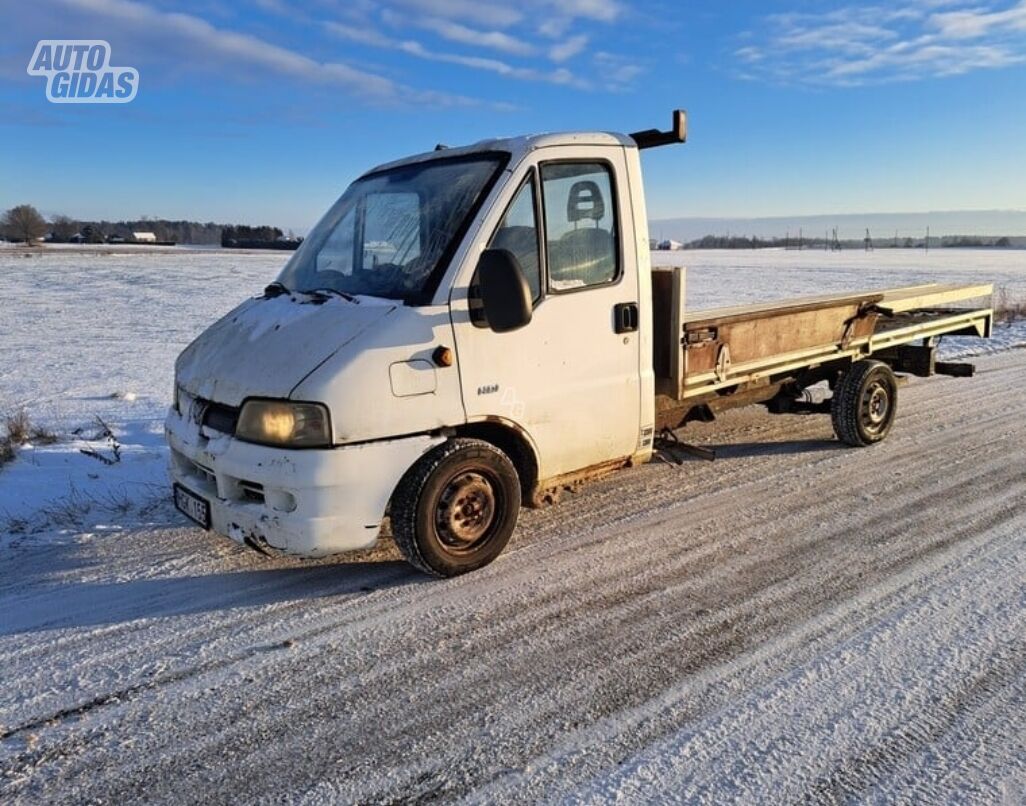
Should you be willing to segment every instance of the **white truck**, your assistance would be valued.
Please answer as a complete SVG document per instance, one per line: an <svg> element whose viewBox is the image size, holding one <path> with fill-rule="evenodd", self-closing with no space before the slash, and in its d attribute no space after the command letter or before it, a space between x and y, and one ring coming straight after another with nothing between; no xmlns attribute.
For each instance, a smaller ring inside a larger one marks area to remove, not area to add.
<svg viewBox="0 0 1026 806"><path fill-rule="evenodd" d="M839 439L861 447L884 439L894 419L898 385L895 373L968 375L973 367L936 361L935 340L944 333L988 337L993 323L989 300L972 307L950 307L990 295L990 286L921 286L692 313L685 308L683 271L651 267L640 150L685 140L686 116L678 110L667 132L540 134L436 150L374 168L353 183L310 233L273 284L214 324L183 351L176 364L174 400L166 421L176 506L199 524L259 550L312 557L366 548L376 543L386 521L403 556L424 572L447 577L480 568L500 554L514 530L521 505L542 506L581 481L652 458L659 436L733 406L761 403L771 412L829 412ZM804 390L825 380L833 398L812 404Z"/></svg>

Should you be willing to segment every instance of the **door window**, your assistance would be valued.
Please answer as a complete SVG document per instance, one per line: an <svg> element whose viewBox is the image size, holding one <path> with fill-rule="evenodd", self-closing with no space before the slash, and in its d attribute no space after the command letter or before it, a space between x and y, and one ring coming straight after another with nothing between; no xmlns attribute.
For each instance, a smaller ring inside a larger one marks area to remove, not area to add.
<svg viewBox="0 0 1026 806"><path fill-rule="evenodd" d="M516 257L531 291L532 299L537 302L541 294L540 240L538 233L534 181L531 175L523 184L510 204L488 244L488 248L508 250ZM468 302L471 321L478 327L488 327L480 295L480 286L475 272L468 293Z"/></svg>
<svg viewBox="0 0 1026 806"><path fill-rule="evenodd" d="M603 163L544 163L541 168L544 208L549 286L553 291L566 291L609 283L615 280L618 274L618 244L616 222L616 203L609 167Z"/></svg>
<svg viewBox="0 0 1026 806"><path fill-rule="evenodd" d="M531 290L532 298L537 300L540 294L541 278L534 184L530 177L521 188L508 208L489 244L489 248L506 249L515 255Z"/></svg>

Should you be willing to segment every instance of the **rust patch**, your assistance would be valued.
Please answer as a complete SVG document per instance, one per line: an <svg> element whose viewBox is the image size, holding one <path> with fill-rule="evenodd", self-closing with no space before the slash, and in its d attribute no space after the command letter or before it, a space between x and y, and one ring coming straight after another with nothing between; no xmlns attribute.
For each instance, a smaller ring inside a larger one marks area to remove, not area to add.
<svg viewBox="0 0 1026 806"><path fill-rule="evenodd" d="M632 465L632 456L628 455L596 464L538 482L534 487L527 503L534 508L538 508L557 503L565 492L574 492L587 482L607 476L618 470Z"/></svg>

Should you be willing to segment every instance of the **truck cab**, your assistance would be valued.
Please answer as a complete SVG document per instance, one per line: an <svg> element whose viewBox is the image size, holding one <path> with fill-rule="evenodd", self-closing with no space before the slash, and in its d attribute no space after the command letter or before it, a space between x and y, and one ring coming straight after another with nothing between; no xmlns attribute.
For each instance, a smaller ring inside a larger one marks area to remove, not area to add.
<svg viewBox="0 0 1026 806"><path fill-rule="evenodd" d="M685 115L678 110L668 131L647 130L629 135L587 132L525 136L432 151L374 168L355 181L317 224L272 284L211 326L183 351L176 363L173 403L166 420L176 507L199 524L262 551L314 557L371 547L387 523L400 551L416 568L442 577L468 572L492 561L509 541L521 507L551 503L569 486L652 456L655 435L732 405L763 403L773 412L797 411L807 386L825 380L835 392L831 412L838 437L855 446L883 440L893 420L897 386L893 372L967 374L964 367L935 362L932 347L941 334L989 335L990 308L948 312L941 305L990 293L990 288L920 287L685 314L682 274L651 269L639 150L686 140Z"/></svg>
<svg viewBox="0 0 1026 806"><path fill-rule="evenodd" d="M640 315L639 302L649 294L648 237L637 142L627 135L573 132L491 140L461 148L441 149L374 168L357 180L318 223L272 285L212 325L176 361L175 400L166 422L177 505L202 525L257 548L312 557L369 547L377 541L386 512L401 550L422 569L446 575L476 568L501 551L522 502L536 505L553 499L563 485L647 457L652 449L651 323ZM418 533L433 532L433 545L419 546Z"/></svg>

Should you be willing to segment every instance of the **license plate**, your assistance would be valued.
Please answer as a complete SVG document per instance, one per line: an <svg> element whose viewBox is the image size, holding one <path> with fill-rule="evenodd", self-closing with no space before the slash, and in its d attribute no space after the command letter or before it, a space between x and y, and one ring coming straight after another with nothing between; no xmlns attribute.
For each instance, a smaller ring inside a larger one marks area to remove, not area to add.
<svg viewBox="0 0 1026 806"><path fill-rule="evenodd" d="M207 501L191 492L179 484L174 484L174 501L177 509L205 529L210 529L210 509Z"/></svg>

